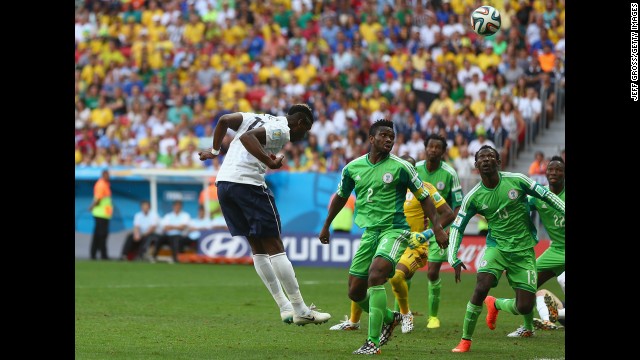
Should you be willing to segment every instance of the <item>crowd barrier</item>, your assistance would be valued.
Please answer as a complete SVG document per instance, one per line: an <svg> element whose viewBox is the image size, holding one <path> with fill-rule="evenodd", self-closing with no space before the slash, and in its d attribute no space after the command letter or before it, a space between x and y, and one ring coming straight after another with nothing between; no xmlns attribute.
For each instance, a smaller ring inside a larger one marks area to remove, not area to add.
<svg viewBox="0 0 640 360"><path fill-rule="evenodd" d="M348 268L360 242L361 235L349 234L332 235L329 245L320 243L316 233L301 233L283 234L282 239L286 253L294 266L334 267L341 268ZM184 262L207 263L248 264L253 264L250 247L247 240L241 236L232 237L228 231L215 230L213 231L203 231L197 243L197 254L185 254L179 259ZM485 250L485 238L481 236L465 235L463 239L457 255L465 264L468 272L476 272ZM542 239L535 247L536 257L549 247L550 242ZM454 271L446 262L442 264L441 271Z"/></svg>

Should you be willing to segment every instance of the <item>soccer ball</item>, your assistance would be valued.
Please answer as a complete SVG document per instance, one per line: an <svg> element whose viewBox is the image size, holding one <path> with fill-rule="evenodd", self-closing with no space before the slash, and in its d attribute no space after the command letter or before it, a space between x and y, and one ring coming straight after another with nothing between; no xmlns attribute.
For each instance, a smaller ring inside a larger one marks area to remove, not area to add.
<svg viewBox="0 0 640 360"><path fill-rule="evenodd" d="M470 18L471 26L478 35L487 36L495 34L500 28L501 24L501 17L499 11L493 7L487 5L483 5L478 8L472 12Z"/></svg>

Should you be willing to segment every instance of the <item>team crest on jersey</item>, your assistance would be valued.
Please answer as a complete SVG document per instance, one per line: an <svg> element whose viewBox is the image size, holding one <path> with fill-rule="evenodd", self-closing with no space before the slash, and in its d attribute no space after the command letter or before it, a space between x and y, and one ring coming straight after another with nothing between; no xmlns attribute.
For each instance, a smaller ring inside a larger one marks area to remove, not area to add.
<svg viewBox="0 0 640 360"><path fill-rule="evenodd" d="M389 173L385 173L382 178L383 182L387 184L391 183L393 180L393 176L392 174L388 172Z"/></svg>
<svg viewBox="0 0 640 360"><path fill-rule="evenodd" d="M518 192L516 189L511 189L510 191L509 189L508 195L509 199L514 200L517 198L519 193Z"/></svg>
<svg viewBox="0 0 640 360"><path fill-rule="evenodd" d="M444 182L440 181L436 184L436 188L441 191L442 190L446 187L445 186Z"/></svg>
<svg viewBox="0 0 640 360"><path fill-rule="evenodd" d="M480 267L485 267L487 264L487 260L483 259L480 263Z"/></svg>
<svg viewBox="0 0 640 360"><path fill-rule="evenodd" d="M282 136L282 131L280 130L273 130L271 134L271 138L274 140L279 140Z"/></svg>

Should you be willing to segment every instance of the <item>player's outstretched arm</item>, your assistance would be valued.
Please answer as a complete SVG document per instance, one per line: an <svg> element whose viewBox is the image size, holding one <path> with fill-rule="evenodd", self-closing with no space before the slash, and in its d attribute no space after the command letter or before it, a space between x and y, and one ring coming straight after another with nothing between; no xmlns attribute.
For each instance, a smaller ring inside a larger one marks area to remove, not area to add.
<svg viewBox="0 0 640 360"><path fill-rule="evenodd" d="M328 244L330 239L330 233L329 228L335 217L345 205L348 201L348 197L344 198L337 194L333 198L329 207L328 213L326 218L322 229L318 237L323 244Z"/></svg>
<svg viewBox="0 0 640 360"><path fill-rule="evenodd" d="M242 114L238 112L234 113L226 114L220 117L216 126L213 137L212 148L204 150L198 152L200 161L204 161L208 159L212 159L217 156L222 144L222 142L227 132L227 129L231 128L235 131L237 131L241 125L243 120Z"/></svg>
<svg viewBox="0 0 640 360"><path fill-rule="evenodd" d="M437 210L439 217L440 221L440 225L444 228L451 224L455 218L456 217L456 213L454 213L450 206L446 203L445 203L438 207L437 206Z"/></svg>

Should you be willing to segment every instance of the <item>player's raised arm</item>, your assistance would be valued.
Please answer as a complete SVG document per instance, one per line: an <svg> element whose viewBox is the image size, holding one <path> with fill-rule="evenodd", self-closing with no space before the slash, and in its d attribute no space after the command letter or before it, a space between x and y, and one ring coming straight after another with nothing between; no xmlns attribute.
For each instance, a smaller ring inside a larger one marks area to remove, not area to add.
<svg viewBox="0 0 640 360"><path fill-rule="evenodd" d="M235 112L237 113L226 114L220 117L214 131L212 144L212 148L198 152L200 160L204 161L208 159L212 159L217 156L219 152L224 138L227 132L228 128L230 128L237 132L243 121L243 115L239 112Z"/></svg>

